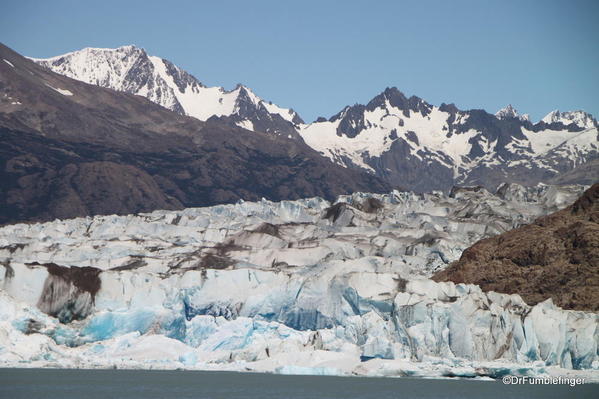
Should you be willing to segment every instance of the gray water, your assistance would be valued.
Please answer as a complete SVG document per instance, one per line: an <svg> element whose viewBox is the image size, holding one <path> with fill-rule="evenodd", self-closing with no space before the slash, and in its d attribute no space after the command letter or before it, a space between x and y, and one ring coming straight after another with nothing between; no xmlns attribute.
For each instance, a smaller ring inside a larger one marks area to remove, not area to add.
<svg viewBox="0 0 599 399"><path fill-rule="evenodd" d="M473 398L496 399L525 398L599 398L599 385L591 384L573 387L561 385L546 386L522 385L504 385L500 382L465 380L442 380L407 378L328 377L314 376L290 376L247 373L190 371L87 370L35 369L0 369L0 399L36 398L55 399L106 399L117 398L127 399L180 398L225 399L248 398L255 399L286 398L337 398L348 399L361 398L384 399L419 398L423 399L442 398Z"/></svg>

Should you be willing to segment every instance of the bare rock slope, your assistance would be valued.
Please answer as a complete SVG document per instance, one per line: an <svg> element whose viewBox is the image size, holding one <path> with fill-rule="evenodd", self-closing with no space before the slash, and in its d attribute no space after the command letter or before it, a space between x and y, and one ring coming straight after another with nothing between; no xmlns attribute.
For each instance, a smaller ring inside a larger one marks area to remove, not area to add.
<svg viewBox="0 0 599 399"><path fill-rule="evenodd" d="M435 275L434 280L478 284L483 290L520 294L527 303L534 304L551 297L558 306L568 309L599 311L599 182L590 188L573 204L567 208L547 216L539 218L535 222L491 238L483 239L464 251L460 259L444 270Z"/></svg>

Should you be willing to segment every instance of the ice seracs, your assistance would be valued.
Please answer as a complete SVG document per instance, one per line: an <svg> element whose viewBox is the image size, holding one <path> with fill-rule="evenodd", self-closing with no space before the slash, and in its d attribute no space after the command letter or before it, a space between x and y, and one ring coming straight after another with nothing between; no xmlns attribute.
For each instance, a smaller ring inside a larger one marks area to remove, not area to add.
<svg viewBox="0 0 599 399"><path fill-rule="evenodd" d="M531 375L546 373L597 373L597 314L561 310L548 301L530 307L519 296L482 292L477 286L434 282L426 277L461 255L461 250L479 239L512 228L573 202L585 187L540 186L533 189L507 183L495 195L480 187L455 188L448 196L442 193L418 194L396 191L386 195L359 193L341 197L333 204L319 198L274 203L267 200L176 211L156 211L148 214L71 219L41 224L19 224L0 228L0 364L5 366L122 367L250 370L282 373L498 377L507 372Z"/></svg>

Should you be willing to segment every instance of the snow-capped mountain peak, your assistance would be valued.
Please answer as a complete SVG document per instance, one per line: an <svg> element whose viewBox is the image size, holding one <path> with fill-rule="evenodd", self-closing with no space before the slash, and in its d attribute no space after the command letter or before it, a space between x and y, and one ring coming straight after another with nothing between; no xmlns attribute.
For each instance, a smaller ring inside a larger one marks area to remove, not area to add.
<svg viewBox="0 0 599 399"><path fill-rule="evenodd" d="M148 55L143 49L133 46L124 46L116 49L97 49L89 48L44 60L35 61L61 74L90 83L143 96L169 109L205 121L214 117L233 126L303 141L309 146L340 165L364 169L398 186L415 190L448 189L455 184L479 184L490 188L505 180L525 184L535 184L599 157L596 119L582 111L564 112L554 111L534 125L526 113L521 115L511 104L494 114L478 109L464 111L452 104L433 105L416 96L407 96L395 87L389 87L364 104L347 106L328 119L322 118L305 125L296 112L261 99L249 87L239 84L232 90L206 86L194 77L165 59Z"/></svg>
<svg viewBox="0 0 599 399"><path fill-rule="evenodd" d="M130 71L134 71L136 66L139 66L140 60L147 59L146 51L133 45L126 45L114 49L100 48L85 48L81 50L67 53L62 55L45 59L38 59L32 58L32 60L57 72L68 77L105 87L123 91L127 89L125 81Z"/></svg>
<svg viewBox="0 0 599 399"><path fill-rule="evenodd" d="M511 104L493 115L483 110L462 111L452 104L431 105L417 96L408 97L396 88L388 88L364 105L358 104L346 107L328 120L322 118L311 124L301 126L300 133L307 144L341 165L359 167L386 178L393 184L425 191L455 184L479 184L490 188L508 177L524 184L559 173L598 157L597 129L592 127L595 120L589 114L578 112L558 113L555 120L563 123L544 123L532 124L527 114L521 115Z"/></svg>
<svg viewBox="0 0 599 399"><path fill-rule="evenodd" d="M297 138L297 134L293 135L295 124L304 123L295 111L280 107L259 97L249 88L239 84L232 90L226 90L221 87L207 87L196 78L167 60L154 56L148 55L144 49L131 45L114 48L89 48L46 59L31 59L39 64L63 75L88 83L143 96L154 102L180 114L191 116L204 121L212 117L229 118L230 122L251 130L267 131L271 133L283 134ZM264 127L264 120L274 120L274 124L268 129Z"/></svg>
<svg viewBox="0 0 599 399"><path fill-rule="evenodd" d="M554 110L545 116L541 121L547 124L560 123L566 126L573 124L580 128L585 129L590 129L598 126L598 123L592 115L586 112L581 110L575 111L561 112L558 110Z"/></svg>
<svg viewBox="0 0 599 399"><path fill-rule="evenodd" d="M507 104L509 105L505 107L496 112L495 115L498 119L503 119L514 118L518 119L522 121L530 121L530 118L528 114L526 114L520 115L516 109L510 104Z"/></svg>

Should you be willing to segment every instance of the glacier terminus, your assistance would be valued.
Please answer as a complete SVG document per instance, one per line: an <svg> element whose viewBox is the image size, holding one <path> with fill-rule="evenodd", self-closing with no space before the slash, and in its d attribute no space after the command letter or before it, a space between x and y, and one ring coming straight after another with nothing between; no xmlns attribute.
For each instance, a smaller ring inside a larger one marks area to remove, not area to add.
<svg viewBox="0 0 599 399"><path fill-rule="evenodd" d="M268 200L122 216L98 216L32 224L15 224L0 228L0 367L45 367L207 369L302 374L497 378L506 375L573 375L596 379L598 368L599 317L596 313L560 309L550 299L530 306L518 296L483 291L476 285L433 282L429 277L460 257L462 251L478 240L507 231L571 204L586 188L578 185L525 187L507 183L492 193L483 188L455 188L448 194L440 191L424 194L396 190L388 194L358 193L342 196L332 203L318 197L292 201L272 202Z"/></svg>

